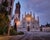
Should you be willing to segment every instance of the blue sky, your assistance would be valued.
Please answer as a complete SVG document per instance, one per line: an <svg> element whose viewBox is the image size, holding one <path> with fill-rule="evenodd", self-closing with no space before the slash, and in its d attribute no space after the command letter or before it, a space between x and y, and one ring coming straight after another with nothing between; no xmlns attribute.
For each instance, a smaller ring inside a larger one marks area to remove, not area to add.
<svg viewBox="0 0 50 40"><path fill-rule="evenodd" d="M39 16L40 24L46 24L47 22L50 23L50 0L15 0L14 5L14 11L15 9L15 4L19 1L21 5L21 17L23 13L24 15L25 13L26 11L27 13L31 11L37 15ZM14 13L14 12L13 11L13 13Z"/></svg>

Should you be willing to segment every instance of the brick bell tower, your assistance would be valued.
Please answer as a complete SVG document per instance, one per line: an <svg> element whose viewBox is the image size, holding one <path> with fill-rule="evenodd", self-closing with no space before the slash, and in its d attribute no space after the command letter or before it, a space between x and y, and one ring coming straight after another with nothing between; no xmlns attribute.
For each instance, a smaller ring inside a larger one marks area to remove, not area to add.
<svg viewBox="0 0 50 40"><path fill-rule="evenodd" d="M20 20L20 3L18 3L20 2L16 3L15 15L16 15L19 20Z"/></svg>
<svg viewBox="0 0 50 40"><path fill-rule="evenodd" d="M19 2L17 3L16 4L15 14L14 19L14 28L17 32L17 27L16 23L19 19L20 22L20 3Z"/></svg>

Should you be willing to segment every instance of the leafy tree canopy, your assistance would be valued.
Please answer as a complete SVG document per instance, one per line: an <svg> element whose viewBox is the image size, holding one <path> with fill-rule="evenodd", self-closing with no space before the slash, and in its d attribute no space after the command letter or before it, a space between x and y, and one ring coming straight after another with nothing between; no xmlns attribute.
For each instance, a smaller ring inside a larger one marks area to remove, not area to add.
<svg viewBox="0 0 50 40"><path fill-rule="evenodd" d="M4 34L2 33L7 32L8 28L7 30L9 22L8 14L8 10L7 12L6 7L8 7L8 2L6 1L1 4L0 5L0 34Z"/></svg>

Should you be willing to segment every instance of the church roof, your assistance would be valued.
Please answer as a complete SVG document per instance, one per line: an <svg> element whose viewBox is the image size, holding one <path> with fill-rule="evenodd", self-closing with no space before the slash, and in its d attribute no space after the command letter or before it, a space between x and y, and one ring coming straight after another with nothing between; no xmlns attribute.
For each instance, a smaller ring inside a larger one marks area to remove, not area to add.
<svg viewBox="0 0 50 40"><path fill-rule="evenodd" d="M28 14L26 15L24 16L26 17L32 17L32 15Z"/></svg>

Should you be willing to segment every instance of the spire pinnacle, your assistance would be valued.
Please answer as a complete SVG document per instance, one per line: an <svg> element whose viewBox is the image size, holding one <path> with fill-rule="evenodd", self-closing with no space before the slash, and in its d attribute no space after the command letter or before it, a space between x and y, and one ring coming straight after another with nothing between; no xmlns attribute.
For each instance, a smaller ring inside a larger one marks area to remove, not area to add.
<svg viewBox="0 0 50 40"><path fill-rule="evenodd" d="M26 11L25 14L26 16Z"/></svg>
<svg viewBox="0 0 50 40"><path fill-rule="evenodd" d="M23 18L23 13L22 15L22 20Z"/></svg>
<svg viewBox="0 0 50 40"><path fill-rule="evenodd" d="M35 20L35 13L33 13L33 16Z"/></svg>
<svg viewBox="0 0 50 40"><path fill-rule="evenodd" d="M30 15L32 15L32 11L30 11Z"/></svg>
<svg viewBox="0 0 50 40"><path fill-rule="evenodd" d="M39 23L39 16L37 16L37 19Z"/></svg>

